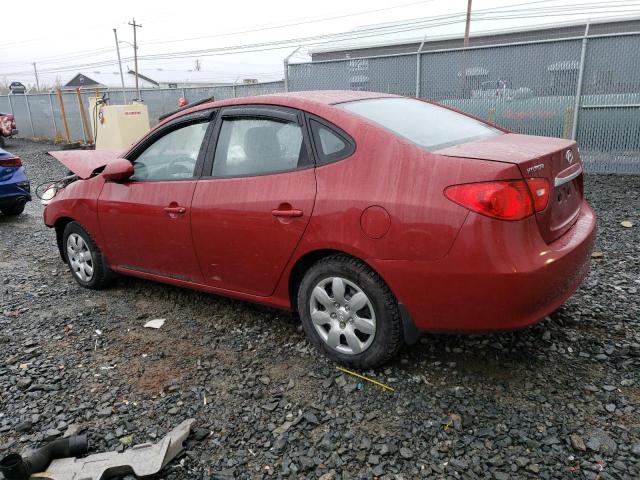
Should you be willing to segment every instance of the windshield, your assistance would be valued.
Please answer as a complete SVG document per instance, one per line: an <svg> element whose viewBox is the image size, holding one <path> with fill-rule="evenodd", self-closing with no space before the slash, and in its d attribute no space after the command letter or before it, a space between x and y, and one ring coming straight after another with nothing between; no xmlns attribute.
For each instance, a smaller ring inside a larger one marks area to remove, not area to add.
<svg viewBox="0 0 640 480"><path fill-rule="evenodd" d="M410 98L376 98L342 103L335 106L359 115L395 133L428 150L435 150L447 147L501 134L501 131L475 119L442 107Z"/></svg>

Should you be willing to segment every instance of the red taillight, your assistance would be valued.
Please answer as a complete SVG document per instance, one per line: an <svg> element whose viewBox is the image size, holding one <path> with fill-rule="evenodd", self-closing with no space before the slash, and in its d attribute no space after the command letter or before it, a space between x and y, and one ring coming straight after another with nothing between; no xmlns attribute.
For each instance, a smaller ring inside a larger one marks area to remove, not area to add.
<svg viewBox="0 0 640 480"><path fill-rule="evenodd" d="M454 202L475 212L494 218L505 220L520 220L533 214L534 208L532 197L528 187L524 180L515 180L511 181L497 181L449 186L445 191L445 195Z"/></svg>
<svg viewBox="0 0 640 480"><path fill-rule="evenodd" d="M527 178L526 181L529 188L531 192L533 198L535 211L539 212L545 209L548 203L550 192L549 183L547 179L543 178Z"/></svg>
<svg viewBox="0 0 640 480"><path fill-rule="evenodd" d="M5 159L1 158L0 159L0 167L18 167L22 166L22 162L20 158L18 157L13 157Z"/></svg>

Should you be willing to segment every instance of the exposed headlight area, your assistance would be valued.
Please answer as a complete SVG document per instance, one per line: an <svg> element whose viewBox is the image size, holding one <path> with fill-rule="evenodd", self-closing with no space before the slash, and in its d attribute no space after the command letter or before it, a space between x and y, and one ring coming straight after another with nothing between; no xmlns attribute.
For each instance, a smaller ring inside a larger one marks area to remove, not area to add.
<svg viewBox="0 0 640 480"><path fill-rule="evenodd" d="M53 198L54 198L58 191L57 185L53 184L49 185L39 197L42 205L48 205Z"/></svg>
<svg viewBox="0 0 640 480"><path fill-rule="evenodd" d="M48 181L41 184L36 187L36 194L40 200L42 205L48 205L58 193L71 183L72 183L80 178L76 175L70 175L55 181Z"/></svg>

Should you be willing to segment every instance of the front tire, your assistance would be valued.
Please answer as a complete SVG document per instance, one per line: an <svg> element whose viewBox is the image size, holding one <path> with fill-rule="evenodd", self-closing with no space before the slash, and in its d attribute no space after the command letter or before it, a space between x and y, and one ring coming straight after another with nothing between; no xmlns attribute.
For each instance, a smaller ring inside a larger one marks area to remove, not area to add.
<svg viewBox="0 0 640 480"><path fill-rule="evenodd" d="M113 279L113 275L100 250L89 234L84 229L78 222L71 222L66 225L63 234L63 246L65 259L74 278L81 286L91 289L102 289L108 286Z"/></svg>
<svg viewBox="0 0 640 480"><path fill-rule="evenodd" d="M317 261L305 274L298 290L297 304L303 328L311 343L333 360L345 365L362 369L366 369L378 366L386 362L398 353L403 344L401 317L395 297L381 277L363 262L345 255L333 255Z"/></svg>

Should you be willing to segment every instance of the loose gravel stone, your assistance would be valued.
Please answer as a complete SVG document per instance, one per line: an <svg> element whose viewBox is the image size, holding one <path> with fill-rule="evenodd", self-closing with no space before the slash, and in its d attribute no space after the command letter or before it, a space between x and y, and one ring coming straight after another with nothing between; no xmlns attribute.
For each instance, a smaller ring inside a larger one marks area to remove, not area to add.
<svg viewBox="0 0 640 480"><path fill-rule="evenodd" d="M54 439L61 435L60 431L56 429L49 429L44 432L44 439L45 441L49 441Z"/></svg>
<svg viewBox="0 0 640 480"><path fill-rule="evenodd" d="M409 448L403 447L401 448L400 449L400 454L403 458L408 459L414 458L413 457L413 452Z"/></svg>
<svg viewBox="0 0 640 480"><path fill-rule="evenodd" d="M94 291L79 288L60 259L54 232L42 224L42 206L34 200L19 218L0 217L0 453L37 448L49 440L83 432L89 436L92 452L123 451L131 444L157 441L185 418L197 419L185 453L158 476L169 480L283 478L342 479L487 478L640 478L640 248L640 228L621 228L620 221L640 222L640 177L586 175L585 194L598 216L598 236L590 273L576 294L541 323L516 332L486 335L428 335L383 368L361 373L396 388L392 394L335 370L335 366L307 344L296 317L288 313L166 285L122 277L108 290ZM45 153L57 146L10 139L7 149L21 155L34 185L63 176L67 171ZM144 322L156 318L167 319L161 330L144 329Z"/></svg>
<svg viewBox="0 0 640 480"><path fill-rule="evenodd" d="M572 434L570 437L571 444L576 450L585 451L586 451L586 446L581 436L576 434Z"/></svg>
<svg viewBox="0 0 640 480"><path fill-rule="evenodd" d="M33 423L29 421L25 421L20 423L15 426L15 431L18 432L26 432L30 431L33 427Z"/></svg>

